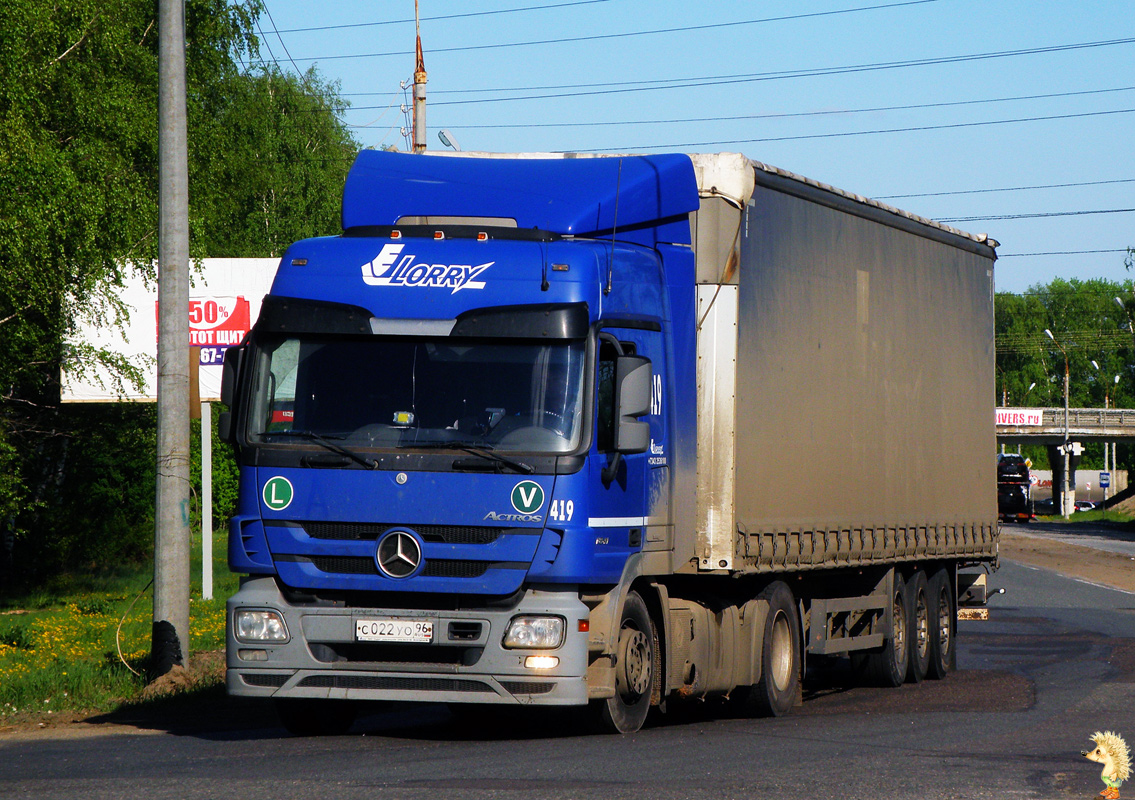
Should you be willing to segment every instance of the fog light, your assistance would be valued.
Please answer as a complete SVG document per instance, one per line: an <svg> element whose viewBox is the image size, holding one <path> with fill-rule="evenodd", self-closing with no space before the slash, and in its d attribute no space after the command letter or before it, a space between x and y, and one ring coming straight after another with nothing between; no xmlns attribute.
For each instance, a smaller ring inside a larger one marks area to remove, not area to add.
<svg viewBox="0 0 1135 800"><path fill-rule="evenodd" d="M528 656L525 660L525 667L532 669L550 669L558 666L559 662L558 657L550 656Z"/></svg>
<svg viewBox="0 0 1135 800"><path fill-rule="evenodd" d="M281 615L277 611L239 609L234 614L233 620L235 637L242 642L285 642L289 638L287 628Z"/></svg>
<svg viewBox="0 0 1135 800"><path fill-rule="evenodd" d="M511 620L504 636L503 646L507 648L542 649L553 649L560 646L563 640L565 625L564 618L558 617L517 616Z"/></svg>
<svg viewBox="0 0 1135 800"><path fill-rule="evenodd" d="M238 649L238 657L244 661L268 661L268 656L267 651L256 649Z"/></svg>

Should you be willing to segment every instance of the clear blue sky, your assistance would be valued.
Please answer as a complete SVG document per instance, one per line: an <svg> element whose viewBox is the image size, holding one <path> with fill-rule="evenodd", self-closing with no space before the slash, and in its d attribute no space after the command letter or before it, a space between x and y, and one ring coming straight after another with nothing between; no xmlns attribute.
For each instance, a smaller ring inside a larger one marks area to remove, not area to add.
<svg viewBox="0 0 1135 800"><path fill-rule="evenodd" d="M918 213L1001 241L997 290L1019 292L1057 277L1127 279L1123 249L1135 243L1135 211L1135 184L1135 8L1130 1L1052 2L1044 0L780 0L776 2L676 2L672 0L420 0L421 30L427 75L429 147L443 149L436 132L447 128L464 150L497 151L743 152L750 157ZM340 1L264 0L262 55L293 71L315 65L323 78L339 81L341 94L353 105L345 118L363 146L408 146L399 129L409 123L398 108L412 97L398 87L413 75L414 0ZM1066 255L1015 255L1090 250L1120 251Z"/></svg>

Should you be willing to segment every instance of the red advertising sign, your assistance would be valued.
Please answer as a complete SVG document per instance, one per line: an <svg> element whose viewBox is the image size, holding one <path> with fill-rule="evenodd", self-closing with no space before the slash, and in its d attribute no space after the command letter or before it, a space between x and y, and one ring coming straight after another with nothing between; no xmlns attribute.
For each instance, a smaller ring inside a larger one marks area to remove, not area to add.
<svg viewBox="0 0 1135 800"><path fill-rule="evenodd" d="M1035 427L1043 425L1043 409L1011 408L996 408L996 424L1003 426L1024 426Z"/></svg>
<svg viewBox="0 0 1135 800"><path fill-rule="evenodd" d="M248 300L244 297L203 296L191 298L189 304L190 345L199 349L199 363L204 366L222 363L224 351L230 346L238 345L250 329L250 308ZM157 303L154 311L157 315Z"/></svg>

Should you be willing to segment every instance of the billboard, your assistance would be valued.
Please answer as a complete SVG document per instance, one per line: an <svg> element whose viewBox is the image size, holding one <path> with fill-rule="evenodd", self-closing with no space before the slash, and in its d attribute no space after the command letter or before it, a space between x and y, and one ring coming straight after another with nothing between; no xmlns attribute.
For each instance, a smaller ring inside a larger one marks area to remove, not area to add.
<svg viewBox="0 0 1135 800"><path fill-rule="evenodd" d="M258 316L262 298L269 290L280 259L274 258L215 258L201 260L201 271L192 270L189 305L190 346L199 363L200 396L203 401L219 399L221 367L227 347L239 344ZM157 284L136 276L129 279L120 296L130 312L124 337L119 330L83 325L72 340L117 352L142 369L146 381L140 391L127 386L122 393L116 389L105 370L93 368L90 375L81 376L64 371L61 377L63 402L156 401L157 311Z"/></svg>
<svg viewBox="0 0 1135 800"><path fill-rule="evenodd" d="M996 412L996 425L1003 426L1009 426L1034 427L1043 426L1043 409L997 407Z"/></svg>

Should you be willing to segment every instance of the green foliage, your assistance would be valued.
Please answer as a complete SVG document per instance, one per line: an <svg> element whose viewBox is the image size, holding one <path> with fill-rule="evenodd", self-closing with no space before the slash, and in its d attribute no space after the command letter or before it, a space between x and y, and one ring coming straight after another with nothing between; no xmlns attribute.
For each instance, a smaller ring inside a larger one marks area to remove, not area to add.
<svg viewBox="0 0 1135 800"><path fill-rule="evenodd" d="M158 228L158 30L154 0L10 0L0 5L0 336L5 346L0 349L0 532L16 529L15 562L0 548L0 592L9 588L13 569L25 582L45 579L59 569L84 570L148 556L152 548L154 426L152 409L137 407L116 411L69 410L58 407L60 366L81 377L96 365L107 365L122 385L139 382L139 366L70 339L81 324L119 328L125 314L116 294L131 269L152 272ZM323 82L313 69L301 79L273 67L243 68L259 53L255 27L260 1L186 0L186 47L191 253L195 256L275 256L293 239L337 232L341 185L357 145L336 115L343 107L335 86ZM219 515L232 509L235 496L235 468L229 448L216 443L214 488Z"/></svg>
<svg viewBox="0 0 1135 800"><path fill-rule="evenodd" d="M153 486L155 470L155 408L152 404L82 405L61 408L56 418L71 434L44 443L38 466L51 472L37 476L37 511L22 518L24 529L16 543L17 585L30 585L64 571L97 571L102 565L145 560L153 547L153 496L144 487Z"/></svg>
<svg viewBox="0 0 1135 800"><path fill-rule="evenodd" d="M239 475L239 469L234 456L232 446L220 439L218 432L219 416L224 406L219 404L213 404L211 415L211 461L213 520L214 530L221 529L226 525L228 518L236 512ZM201 434L199 421L195 421L192 427L190 476L197 496L201 497ZM194 530L198 530L200 523L200 510L194 513Z"/></svg>
<svg viewBox="0 0 1135 800"><path fill-rule="evenodd" d="M192 202L209 225L193 230L202 252L233 257L279 255L293 240L338 233L342 186L358 146L335 116L345 105L335 94L337 87L323 84L313 67L302 79L271 67L233 81L208 118L201 122L195 161L203 176Z"/></svg>
<svg viewBox="0 0 1135 800"><path fill-rule="evenodd" d="M999 293L996 297L997 374L996 405L1063 408L1065 367L1068 375L1068 401L1071 408L1135 407L1135 346L1130 322L1135 310L1135 287L1130 280L1120 282L1098 279L1084 281L1055 279L1048 285L1035 285L1022 295ZM1102 443L1087 444L1081 468L1103 468ZM1049 468L1047 450L1042 446L1026 446L1021 451L1040 469ZM1119 447L1120 468L1135 468L1135 448ZM1044 330L1053 332L1050 339Z"/></svg>

